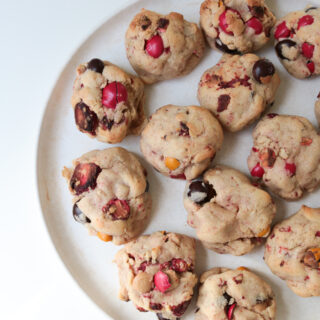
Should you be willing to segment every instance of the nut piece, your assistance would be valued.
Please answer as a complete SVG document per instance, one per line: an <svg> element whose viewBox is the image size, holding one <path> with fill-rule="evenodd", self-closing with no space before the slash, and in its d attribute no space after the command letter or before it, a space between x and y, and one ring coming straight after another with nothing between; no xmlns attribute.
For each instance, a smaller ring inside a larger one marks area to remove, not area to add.
<svg viewBox="0 0 320 320"><path fill-rule="evenodd" d="M143 294L148 292L151 291L153 278L151 274L144 272L139 272L133 281L133 289Z"/></svg>

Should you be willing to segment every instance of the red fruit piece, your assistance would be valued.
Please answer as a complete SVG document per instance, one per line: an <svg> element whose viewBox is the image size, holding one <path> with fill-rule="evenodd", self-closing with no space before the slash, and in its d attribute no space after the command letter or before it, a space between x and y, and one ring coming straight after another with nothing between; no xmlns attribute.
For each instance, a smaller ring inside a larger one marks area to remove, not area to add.
<svg viewBox="0 0 320 320"><path fill-rule="evenodd" d="M233 316L234 310L236 306L236 303L234 303L228 308L227 313L228 320L231 320Z"/></svg>
<svg viewBox="0 0 320 320"><path fill-rule="evenodd" d="M114 81L116 82L109 83L103 90L102 95L102 104L106 107L111 109L115 109L118 103L127 101L127 91L124 85L119 82Z"/></svg>
<svg viewBox="0 0 320 320"><path fill-rule="evenodd" d="M81 131L95 135L96 133L96 129L98 126L98 118L95 112L91 111L89 107L85 104L85 103L81 102L75 106L74 114L75 118L75 121L80 130Z"/></svg>
<svg viewBox="0 0 320 320"><path fill-rule="evenodd" d="M176 306L170 306L171 311L172 311L175 316L180 317L184 314L189 305L191 300L187 300L189 301L186 301Z"/></svg>
<svg viewBox="0 0 320 320"><path fill-rule="evenodd" d="M317 231L315 235L316 237L320 237L320 231Z"/></svg>
<svg viewBox="0 0 320 320"><path fill-rule="evenodd" d="M145 49L146 51L151 57L156 58L160 57L164 51L164 45L161 36L157 35L155 35L150 39L146 41L145 45Z"/></svg>
<svg viewBox="0 0 320 320"><path fill-rule="evenodd" d="M70 185L77 195L78 195L88 190L89 188L94 189L96 186L96 182L97 178L101 171L100 167L93 163L79 163L75 168L72 176L70 181Z"/></svg>
<svg viewBox="0 0 320 320"><path fill-rule="evenodd" d="M227 108L229 104L231 99L230 95L224 94L222 95L220 95L218 99L218 105L217 112L222 112L227 109Z"/></svg>
<svg viewBox="0 0 320 320"><path fill-rule="evenodd" d="M171 286L168 275L162 271L158 271L154 276L154 282L155 286L159 291L163 293L167 291Z"/></svg>
<svg viewBox="0 0 320 320"><path fill-rule="evenodd" d="M257 165L251 170L251 174L253 177L257 177L259 178L263 177L263 176L265 172L263 168L261 167L259 163L257 163Z"/></svg>
<svg viewBox="0 0 320 320"><path fill-rule="evenodd" d="M177 179L187 180L186 179L186 177L184 173L182 173L178 175L170 175L170 178Z"/></svg>
<svg viewBox="0 0 320 320"><path fill-rule="evenodd" d="M228 11L230 12L234 12L241 20L241 16L240 13L236 10L229 8L220 15L219 20L219 25L222 30L226 33L230 35L231 35L235 34L231 31L228 31L228 27L226 15Z"/></svg>
<svg viewBox="0 0 320 320"><path fill-rule="evenodd" d="M307 67L312 75L313 72L314 74L315 68L314 62L310 61L307 63Z"/></svg>
<svg viewBox="0 0 320 320"><path fill-rule="evenodd" d="M307 58L312 58L315 46L309 43L305 42L302 45L302 51L303 55Z"/></svg>
<svg viewBox="0 0 320 320"><path fill-rule="evenodd" d="M290 33L290 31L287 27L285 21L284 21L278 25L275 31L274 36L277 39L289 37Z"/></svg>
<svg viewBox="0 0 320 320"><path fill-rule="evenodd" d="M270 113L266 115L269 116L267 117L271 119L277 116L279 115L276 113Z"/></svg>
<svg viewBox="0 0 320 320"><path fill-rule="evenodd" d="M183 272L187 271L188 267L187 262L182 259L175 259L175 258L171 260L171 269L172 269L177 272Z"/></svg>
<svg viewBox="0 0 320 320"><path fill-rule="evenodd" d="M291 174L292 177L296 172L296 165L293 163L286 163L285 165L285 169Z"/></svg>
<svg viewBox="0 0 320 320"><path fill-rule="evenodd" d="M306 16L301 17L298 22L298 28L297 26L298 31L301 27L305 26L310 25L314 22L314 20L313 16L309 15L304 15Z"/></svg>
<svg viewBox="0 0 320 320"><path fill-rule="evenodd" d="M129 218L130 212L130 208L127 201L125 200L115 199L111 199L102 209L102 211L107 214L109 214L112 218L112 220L126 220Z"/></svg>
<svg viewBox="0 0 320 320"><path fill-rule="evenodd" d="M247 26L255 30L255 33L256 35L261 34L263 30L263 26L261 22L258 18L254 17L253 17L246 22Z"/></svg>

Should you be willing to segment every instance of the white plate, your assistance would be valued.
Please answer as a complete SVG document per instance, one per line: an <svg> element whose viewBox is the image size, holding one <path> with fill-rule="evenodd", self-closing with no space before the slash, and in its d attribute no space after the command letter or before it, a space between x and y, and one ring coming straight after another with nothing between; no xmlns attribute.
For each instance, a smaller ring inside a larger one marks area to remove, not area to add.
<svg viewBox="0 0 320 320"><path fill-rule="evenodd" d="M160 1L144 0L131 5L107 21L86 40L70 60L61 74L51 95L44 116L39 140L38 159L37 167L39 195L45 221L53 242L61 258L72 275L81 287L101 309L114 319L155 319L154 313L139 313L131 303L126 303L116 299L119 287L116 267L112 260L119 247L101 241L96 237L87 236L87 230L73 220L71 198L66 183L60 174L64 165L70 166L73 159L90 150L106 148L110 146L90 139L76 129L70 102L73 82L77 65L96 57L108 60L133 73L126 57L124 43L124 37L127 26L133 17L142 7L163 13L171 11L181 12L187 20L198 22L200 1L183 0L177 1L164 0ZM320 309L319 298L299 298L289 290L283 282L272 274L263 261L263 246L242 257L234 257L230 255L221 255L205 250L201 244L197 241L197 266L196 270L198 274L213 266L222 266L234 268L240 265L247 266L268 281L272 286L276 294L278 310L277 317L282 320L310 320L319 319ZM185 182L165 178L154 170L142 157L139 148L139 137L129 136L120 145L137 154L148 172L153 202L152 219L145 233L151 233L158 230L173 231L195 236L194 230L186 224L186 213L182 204L182 195ZM290 76L280 64L270 43L269 46L257 53L272 60L276 66L282 81L275 103L270 111L286 114L294 114L304 116L316 124L313 109L314 102L320 87L320 79L297 80ZM169 103L180 105L198 104L196 97L197 85L202 73L217 62L222 53L208 49L200 65L190 75L180 79L160 83L146 87L146 102L145 111L149 115L162 106ZM214 162L232 166L248 174L246 162L252 143L251 133L253 126L239 133L235 134L226 133L223 147ZM303 203L312 207L320 206L319 190L301 200L289 203L283 200L275 199L278 209L276 220L280 220L296 212ZM278 18L290 11L301 9L307 5L307 1L284 0L280 1L269 1L269 5ZM184 319L194 319L194 301Z"/></svg>

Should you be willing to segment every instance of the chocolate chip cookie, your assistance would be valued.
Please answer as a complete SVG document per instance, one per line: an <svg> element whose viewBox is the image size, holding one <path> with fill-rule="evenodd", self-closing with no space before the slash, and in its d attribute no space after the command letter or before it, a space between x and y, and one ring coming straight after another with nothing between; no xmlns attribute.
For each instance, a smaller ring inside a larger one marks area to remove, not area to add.
<svg viewBox="0 0 320 320"><path fill-rule="evenodd" d="M311 192L315 190L320 184L320 137L315 130L309 120L303 117L286 115L268 114L258 124L253 132L253 147L248 158L248 166L252 176L259 179L272 191L284 199L293 200L302 197L304 191Z"/></svg>
<svg viewBox="0 0 320 320"><path fill-rule="evenodd" d="M318 123L320 127L320 91L317 97L318 99L315 104L315 112L316 118L318 122Z"/></svg>
<svg viewBox="0 0 320 320"><path fill-rule="evenodd" d="M269 41L272 28L276 21L275 17L266 5L264 0L211 0L205 0L202 4L200 10L200 23L209 44L212 48L217 49L230 54L237 54L253 52L259 49Z"/></svg>
<svg viewBox="0 0 320 320"><path fill-rule="evenodd" d="M72 99L71 100L74 111L75 121L79 130L92 138L96 138L101 142L116 143L120 142L129 134L139 134L145 121L144 110L144 83L137 77L127 73L123 70L107 61L103 61L98 59L93 59L87 63L79 65L77 69L77 76L74 83Z"/></svg>
<svg viewBox="0 0 320 320"><path fill-rule="evenodd" d="M73 196L73 216L76 221L81 223L88 228L90 234L97 235L102 241L111 241L117 245L123 244L137 237L143 230L147 224L151 209L151 196L148 190L148 183L146 179L146 171L135 156L131 153L124 149L119 147L116 147L103 150L94 150L83 155L79 158L73 161L73 167L69 169L65 167L63 171L63 175L67 181L71 192Z"/></svg>
<svg viewBox="0 0 320 320"><path fill-rule="evenodd" d="M303 297L320 296L320 208L313 209L303 205L299 211L289 218L281 222L275 226L267 240L264 257L265 261L273 273L285 281L291 290L298 295Z"/></svg>
<svg viewBox="0 0 320 320"><path fill-rule="evenodd" d="M201 31L195 23L191 23L185 20L181 14L173 12L167 15L163 15L143 9L135 16L128 29L126 35L126 46L127 56L132 66L145 83L153 83L162 80L170 79L182 76L191 72L200 61L204 52L205 44L203 36Z"/></svg>
<svg viewBox="0 0 320 320"><path fill-rule="evenodd" d="M276 211L276 207L268 193L253 185L247 177L238 171L224 166L217 166L213 169L210 169L205 172L202 179L197 180L187 183L184 195L184 206L188 213L188 224L192 227L196 229L197 235L206 247L219 253L229 253L235 255L242 255L248 253L256 246L262 243L263 239L267 237L270 231L270 226Z"/></svg>
<svg viewBox="0 0 320 320"><path fill-rule="evenodd" d="M141 135L141 140L140 144L141 150L146 159L152 164L154 168L163 174L172 178L193 179L200 175L210 164L216 153L220 149L223 139L223 132L219 123L207 109L201 107L193 106L183 107L171 105L167 105L159 109L151 116L148 124L144 129Z"/></svg>
<svg viewBox="0 0 320 320"><path fill-rule="evenodd" d="M195 257L195 240L184 235L174 233L160 232L152 233L154 234L142 236L126 245L123 249L118 252L115 258L119 271L120 289L119 298L126 301L131 300L139 311L144 312L150 311L157 313L159 319L176 319L182 316L186 310L192 298L194 288L197 282L197 278L194 273Z"/></svg>
<svg viewBox="0 0 320 320"><path fill-rule="evenodd" d="M269 284L255 274L244 267L239 267L238 269L232 270L225 268L214 268L201 275L200 282L201 284L197 304L198 308L195 318L197 320L211 320L215 319L232 320L275 320L276 306L275 296Z"/></svg>
<svg viewBox="0 0 320 320"><path fill-rule="evenodd" d="M265 108L273 103L277 89L280 83L279 77L272 62L264 58L260 58L254 54L234 55L224 54L218 63L213 67L205 71L200 81L198 88L198 99L201 105L209 109L218 119L223 126L231 132L235 132L240 130L260 117Z"/></svg>
<svg viewBox="0 0 320 320"><path fill-rule="evenodd" d="M291 12L277 22L274 30L275 44L275 50L281 62L290 74L297 78L301 79L320 74L320 39L319 35L320 25L320 8L312 7L308 7L304 10Z"/></svg>

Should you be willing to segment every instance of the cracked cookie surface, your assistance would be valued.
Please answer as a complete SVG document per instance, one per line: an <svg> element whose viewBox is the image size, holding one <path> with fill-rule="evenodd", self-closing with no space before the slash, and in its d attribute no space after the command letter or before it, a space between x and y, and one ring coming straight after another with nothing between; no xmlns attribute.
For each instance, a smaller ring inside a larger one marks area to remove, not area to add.
<svg viewBox="0 0 320 320"><path fill-rule="evenodd" d="M276 92L280 82L279 77L272 63L268 60L257 56L253 54L246 54L241 56L235 55L224 54L218 63L213 67L205 71L201 78L198 88L198 99L201 105L209 109L218 119L223 126L230 131L235 132L242 129L260 117L265 108L274 102Z"/></svg>
<svg viewBox="0 0 320 320"><path fill-rule="evenodd" d="M199 291L199 295L197 303L198 310L195 317L196 320L230 320L234 319L241 320L271 320L275 319L276 303L274 294L269 284L252 272L242 266L234 271L226 268L214 268L202 274L200 281L201 285Z"/></svg>
<svg viewBox="0 0 320 320"><path fill-rule="evenodd" d="M211 47L222 51L226 53L235 54L239 54L253 52L261 48L269 41L272 28L276 21L275 17L266 5L264 0L207 0L202 3L200 10L200 24L206 36L208 42Z"/></svg>
<svg viewBox="0 0 320 320"><path fill-rule="evenodd" d="M206 247L219 253L229 253L235 255L242 255L248 253L256 246L262 243L263 238L267 237L270 231L270 227L276 211L276 207L268 193L252 185L251 181L247 177L237 170L220 165L208 170L203 174L203 179L194 181L187 184L184 194L184 206L188 213L188 224L192 227L196 229L197 235Z"/></svg>
<svg viewBox="0 0 320 320"><path fill-rule="evenodd" d="M126 245L116 254L115 261L118 267L119 273L120 288L119 299L126 301L131 300L138 310L144 312L149 311L157 313L159 319L176 319L183 315L192 299L194 287L197 282L197 278L194 273L195 259L195 240L187 236L174 233L160 232L156 232L150 235L145 235L140 237Z"/></svg>
<svg viewBox="0 0 320 320"><path fill-rule="evenodd" d="M248 166L252 176L261 179L264 184L274 193L285 199L292 200L300 198L305 191L310 192L314 191L320 184L320 138L310 121L303 117L285 115L269 114L262 119L257 125L253 132L253 147L248 158Z"/></svg>
<svg viewBox="0 0 320 320"><path fill-rule="evenodd" d="M144 108L144 83L137 77L127 73L123 70L107 61L103 61L98 59L93 59L87 63L79 65L77 69L77 76L74 83L71 102L74 110L75 121L79 130L92 138L97 138L100 142L116 143L120 142L129 134L140 134L143 125L145 121Z"/></svg>
<svg viewBox="0 0 320 320"><path fill-rule="evenodd" d="M299 211L289 218L277 224L273 229L267 240L264 257L265 261L273 273L285 281L290 289L298 295L303 297L316 296L320 296L320 208L310 208L303 205Z"/></svg>
<svg viewBox="0 0 320 320"><path fill-rule="evenodd" d="M307 7L306 9L289 13L283 18L278 20L274 30L275 44L275 50L281 62L290 74L297 78L301 79L320 74L320 8L312 7Z"/></svg>
<svg viewBox="0 0 320 320"><path fill-rule="evenodd" d="M66 179L68 183L70 191L73 195L73 215L76 221L81 223L88 228L90 234L97 235L102 241L111 241L117 245L123 244L137 237L144 229L149 219L151 208L151 196L148 190L148 183L146 179L146 171L134 155L121 147L116 147L103 150L96 150L89 152L74 160L72 168L64 168L63 175Z"/></svg>
<svg viewBox="0 0 320 320"><path fill-rule="evenodd" d="M205 46L204 38L200 29L195 23L191 23L185 20L181 14L173 12L167 15L161 15L155 12L142 9L142 11L135 16L128 29L126 35L126 49L128 59L132 66L145 83L153 83L162 80L170 79L182 76L191 72L200 61L203 55Z"/></svg>
<svg viewBox="0 0 320 320"><path fill-rule="evenodd" d="M144 129L141 135L140 147L142 152L145 157L153 166L157 170L163 174L172 178L193 179L200 175L210 164L216 153L221 147L223 140L223 132L219 123L209 111L202 107L193 106L183 107L171 105L167 105L159 109L151 116L148 124Z"/></svg>

